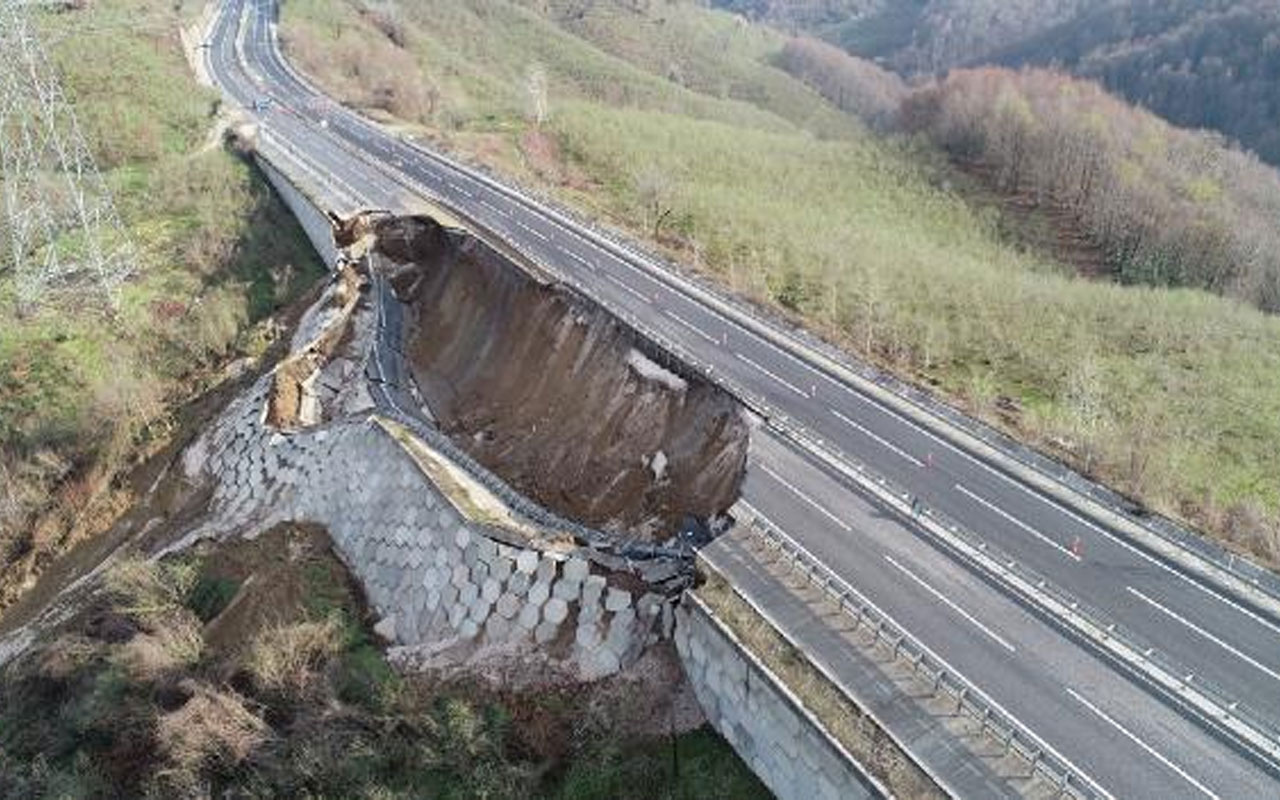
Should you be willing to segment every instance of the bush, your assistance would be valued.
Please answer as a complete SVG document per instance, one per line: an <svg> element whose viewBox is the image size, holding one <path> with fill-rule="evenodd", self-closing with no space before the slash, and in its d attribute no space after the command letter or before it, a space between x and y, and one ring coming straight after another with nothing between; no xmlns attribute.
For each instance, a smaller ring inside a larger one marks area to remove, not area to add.
<svg viewBox="0 0 1280 800"><path fill-rule="evenodd" d="M207 623L216 617L223 611L235 596L240 587L240 583L233 579L202 573L185 598L185 604L202 622Z"/></svg>
<svg viewBox="0 0 1280 800"><path fill-rule="evenodd" d="M324 668L332 657L342 649L343 628L337 619L330 618L319 622L306 622L273 626L258 633L250 644L245 665L258 689L294 701L304 701L315 688Z"/></svg>
<svg viewBox="0 0 1280 800"><path fill-rule="evenodd" d="M193 784L201 770L210 767L227 767L239 764L267 740L270 729L260 717L248 708L244 699L235 693L194 682L186 682L183 687L192 695L178 710L161 716L158 721L157 740L172 768L173 775L179 783Z"/></svg>
<svg viewBox="0 0 1280 800"><path fill-rule="evenodd" d="M355 646L343 655L338 666L335 681L337 695L341 700L372 710L382 709L391 700L399 682L396 676L378 650L367 642Z"/></svg>

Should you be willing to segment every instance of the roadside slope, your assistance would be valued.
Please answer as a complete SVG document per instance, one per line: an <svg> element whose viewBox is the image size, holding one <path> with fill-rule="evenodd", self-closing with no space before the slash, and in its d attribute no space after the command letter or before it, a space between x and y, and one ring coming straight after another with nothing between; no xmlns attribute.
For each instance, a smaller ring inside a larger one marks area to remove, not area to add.
<svg viewBox="0 0 1280 800"><path fill-rule="evenodd" d="M275 334L271 316L310 285L322 270L290 214L248 164L217 146L217 94L197 86L182 52L177 31L195 11L147 0L104 0L88 8L58 12L32 11L86 138L140 254L136 277L122 287L116 306L90 294L64 296L21 318L15 314L10 273L0 269L0 592L0 609L8 605L56 555L75 542L103 529L130 504L132 489L115 481L123 469L161 448L174 430L174 410L222 377L221 368L238 357L259 355Z"/></svg>

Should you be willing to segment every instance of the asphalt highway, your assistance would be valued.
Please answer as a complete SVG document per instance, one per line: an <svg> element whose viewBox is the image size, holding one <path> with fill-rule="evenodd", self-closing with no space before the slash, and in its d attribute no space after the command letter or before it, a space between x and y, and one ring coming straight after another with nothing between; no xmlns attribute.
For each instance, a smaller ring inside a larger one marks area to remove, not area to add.
<svg viewBox="0 0 1280 800"><path fill-rule="evenodd" d="M887 478L1105 614L1185 666L1189 674L1239 700L1272 723L1280 722L1280 621L1247 601L1147 551L1116 531L1055 501L772 343L666 281L656 279L537 206L519 200L339 107L300 81L274 47L274 4L228 0L212 29L207 65L224 91L246 108L267 97L274 105L255 114L267 136L305 166L327 176L358 205L401 209L413 195L427 195L488 227L538 261L552 265L605 305L672 341L726 381L781 411L812 435L860 458ZM860 493L763 429L758 430L744 498L859 588L1063 757L1093 779L1097 793L1117 797L1280 797L1280 784L1270 774L1048 622L1014 602L992 582L947 558L900 521L874 511Z"/></svg>

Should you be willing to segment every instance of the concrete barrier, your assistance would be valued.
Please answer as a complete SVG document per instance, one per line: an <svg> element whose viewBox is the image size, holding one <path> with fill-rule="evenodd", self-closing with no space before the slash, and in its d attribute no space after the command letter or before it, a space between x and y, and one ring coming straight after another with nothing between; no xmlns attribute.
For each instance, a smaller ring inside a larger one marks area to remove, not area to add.
<svg viewBox="0 0 1280 800"><path fill-rule="evenodd" d="M857 800L889 796L886 792L768 667L757 659L695 594L686 593L677 609L675 640L682 664L708 720L779 800Z"/></svg>

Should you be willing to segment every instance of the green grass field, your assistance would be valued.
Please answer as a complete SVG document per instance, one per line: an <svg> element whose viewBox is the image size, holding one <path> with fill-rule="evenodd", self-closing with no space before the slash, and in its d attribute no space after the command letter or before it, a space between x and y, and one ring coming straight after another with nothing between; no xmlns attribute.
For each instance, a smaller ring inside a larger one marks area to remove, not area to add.
<svg viewBox="0 0 1280 800"><path fill-rule="evenodd" d="M176 31L194 10L150 0L104 0L79 11L32 12L86 140L104 176L138 256L135 274L111 301L91 285L52 295L31 314L16 314L12 271L0 269L0 559L0 568L21 579L15 560L56 553L83 527L97 524L85 518L89 503L137 453L167 435L171 411L209 381L229 358L255 352L262 342L260 323L304 289L323 271L293 219L248 163L224 150L212 133L218 101L215 91L198 87L183 55ZM36 519L62 505L67 513L58 521ZM0 591L0 607L12 596Z"/></svg>
<svg viewBox="0 0 1280 800"><path fill-rule="evenodd" d="M671 212L655 244L745 296L793 316L860 357L876 362L1085 469L1156 509L1182 517L1265 558L1277 558L1280 481L1272 467L1280 439L1280 320L1206 293L1118 286L1075 278L1065 267L1023 253L1002 240L994 214L974 210L949 188L952 177L937 154L916 142L878 139L771 65L782 40L768 31L690 3L525 3L458 0L371 3L286 0L282 16L286 47L304 68L352 104L422 126L444 143L559 197L595 217L651 239L654 203ZM540 126L534 116L529 74L545 74L547 116Z"/></svg>

